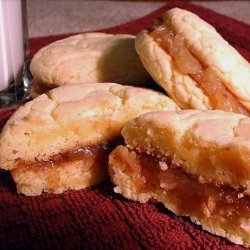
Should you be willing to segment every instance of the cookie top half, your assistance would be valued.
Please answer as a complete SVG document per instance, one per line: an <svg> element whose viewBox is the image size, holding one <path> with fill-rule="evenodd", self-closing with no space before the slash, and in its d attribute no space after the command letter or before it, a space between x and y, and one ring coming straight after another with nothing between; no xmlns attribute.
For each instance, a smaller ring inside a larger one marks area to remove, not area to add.
<svg viewBox="0 0 250 250"><path fill-rule="evenodd" d="M59 86L74 83L86 83L109 82L113 82L130 85L132 83L137 86L146 84L152 81L152 79L144 68L134 48L135 36L122 34L117 35L102 33L86 33L69 37L52 43L42 48L36 53L31 62L30 69L34 79L32 83L34 86L35 92L39 93L44 89L50 89Z"/></svg>
<svg viewBox="0 0 250 250"><path fill-rule="evenodd" d="M208 110L204 111L198 110L180 110L182 111L156 112L145 114L140 117L130 121L123 127L122 134L130 148L134 148L140 152L145 152L154 156L164 160L166 157L170 157L175 165L184 169L184 171L199 178L200 182L211 182L215 184L229 185L250 192L250 133L250 118L246 116L217 110Z"/></svg>
<svg viewBox="0 0 250 250"><path fill-rule="evenodd" d="M100 145L104 145L108 143L120 134L120 130L126 121L147 112L161 110L174 110L178 109L177 105L167 96L151 90L127 86L111 83L97 83L95 84L79 84L63 86L51 90L48 94L44 94L27 103L18 109L9 120L3 129L0 136L0 166L5 169L14 169L21 161L31 163L35 161L44 161L49 160L51 156L71 150L76 147Z"/></svg>
<svg viewBox="0 0 250 250"><path fill-rule="evenodd" d="M147 30L143 30L137 35L136 42L136 49L144 65L156 82L160 84L179 105L183 108L214 109L220 109L240 113L248 113L250 109L250 64L226 41L222 37L212 26L191 12L177 8L168 11Z"/></svg>

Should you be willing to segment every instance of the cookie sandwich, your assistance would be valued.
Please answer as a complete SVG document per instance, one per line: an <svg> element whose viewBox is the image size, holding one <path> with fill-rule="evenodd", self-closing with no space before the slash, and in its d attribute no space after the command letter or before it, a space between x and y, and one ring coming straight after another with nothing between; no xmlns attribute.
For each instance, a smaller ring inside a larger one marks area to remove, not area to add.
<svg viewBox="0 0 250 250"><path fill-rule="evenodd" d="M217 110L181 110L183 111L151 112L143 115L126 123L122 130L125 146L120 145L109 155L109 167L112 180L115 185L115 192L119 193L129 199L142 202L153 201L161 202L166 207L176 214L190 217L193 222L202 226L202 228L212 233L226 238L235 243L250 247L250 138L249 134L250 126L250 118L244 115Z"/></svg>
<svg viewBox="0 0 250 250"><path fill-rule="evenodd" d="M51 89L60 86L75 83L87 83L114 82L126 85L132 83L136 86L146 85L152 82L152 79L144 68L135 50L135 36L131 35L120 34L116 35L103 33L86 33L69 37L52 43L39 50L34 56L31 62L30 68L33 78L31 89L32 98L46 92Z"/></svg>
<svg viewBox="0 0 250 250"><path fill-rule="evenodd" d="M169 95L174 99L181 108L187 109L192 108L205 110L208 109L216 109L249 115L250 105L250 65L214 28L196 15L188 11L177 8L168 11L160 18L155 21L149 29L141 31L137 36L135 46L138 53L145 67L157 83L164 88Z"/></svg>
<svg viewBox="0 0 250 250"><path fill-rule="evenodd" d="M59 193L71 189L81 189L98 183L107 178L107 171L108 155L119 139L121 129L125 122L146 112L160 110L177 110L177 106L171 99L164 95L150 90L111 83L99 83L94 84L76 84L59 87L34 99L18 109L5 125L0 135L0 167L6 170L10 170L18 192L27 195L38 195L44 192Z"/></svg>

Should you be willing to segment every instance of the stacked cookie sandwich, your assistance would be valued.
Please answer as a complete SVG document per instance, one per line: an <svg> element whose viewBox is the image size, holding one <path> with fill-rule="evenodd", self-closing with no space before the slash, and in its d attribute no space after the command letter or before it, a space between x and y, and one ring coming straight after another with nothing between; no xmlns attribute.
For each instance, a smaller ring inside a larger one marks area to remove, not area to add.
<svg viewBox="0 0 250 250"><path fill-rule="evenodd" d="M140 88L124 86L112 83L94 83L92 84L79 84L63 86L52 90L46 94L42 95L27 103L16 111L2 130L0 138L0 164L3 169L10 170L18 192L28 195L40 195L42 191L58 193L71 189L81 189L98 183L107 178L107 172L108 154L119 138L121 129L125 122L146 112L164 110L174 110L178 109L177 105L167 96L153 91Z"/></svg>
<svg viewBox="0 0 250 250"><path fill-rule="evenodd" d="M249 85L250 73L250 65L234 48L227 43L213 27L201 19L196 15L190 12L176 8L168 11L147 30L143 30L137 35L136 42L136 49L145 67L158 84L160 84L173 99L177 102L179 106L185 109L189 108L202 109L219 109L227 111L249 115L250 103L250 89Z"/></svg>
<svg viewBox="0 0 250 250"><path fill-rule="evenodd" d="M235 243L250 246L250 162L249 158L250 152L250 118L243 115L220 111L181 110L181 111L148 113L128 122L124 127L122 132L126 145L120 145L109 156L109 162L111 178L116 186L114 190L127 198L141 202L154 201L160 202L177 215L189 216L193 222L202 226L202 228L212 233L225 237Z"/></svg>

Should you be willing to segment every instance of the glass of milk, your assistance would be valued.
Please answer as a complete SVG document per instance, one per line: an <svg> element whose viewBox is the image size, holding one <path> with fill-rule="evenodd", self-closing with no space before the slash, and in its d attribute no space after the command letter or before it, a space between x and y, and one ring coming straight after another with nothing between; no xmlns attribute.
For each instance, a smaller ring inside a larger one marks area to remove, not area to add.
<svg viewBox="0 0 250 250"><path fill-rule="evenodd" d="M26 4L26 0L0 0L0 109L13 105L24 100L28 96L30 83L29 79L27 59L28 51L28 36L27 25Z"/></svg>

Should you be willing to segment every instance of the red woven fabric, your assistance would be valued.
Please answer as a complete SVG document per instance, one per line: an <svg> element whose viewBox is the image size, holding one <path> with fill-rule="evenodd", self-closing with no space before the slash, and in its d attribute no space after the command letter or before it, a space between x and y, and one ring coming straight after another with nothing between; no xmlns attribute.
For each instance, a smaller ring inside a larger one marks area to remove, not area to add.
<svg viewBox="0 0 250 250"><path fill-rule="evenodd" d="M45 249L67 249L72 248L101 249L139 249L143 248L154 249L238 249L242 248L236 246L221 238L211 235L192 223L189 219L175 216L161 205L145 204L129 201L113 192L113 185L109 182L103 183L98 186L79 191L69 191L59 195L45 193L37 197L26 197L16 193L15 186L8 172L0 171L0 249L26 248ZM104 30L110 33L128 33L135 34L144 27L154 18L160 15L168 9L176 6L193 11L216 27L221 34L243 54L250 61L250 26L203 8L180 2L168 3L168 4L154 12L140 19L122 25ZM31 56L41 47L55 40L65 37L65 35L59 35L50 37L35 38L30 40ZM13 111L12 110L0 114L0 125L4 124Z"/></svg>

